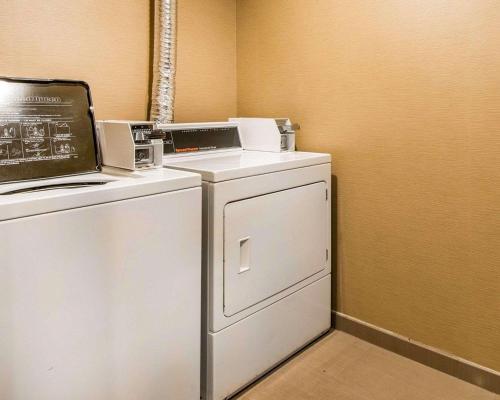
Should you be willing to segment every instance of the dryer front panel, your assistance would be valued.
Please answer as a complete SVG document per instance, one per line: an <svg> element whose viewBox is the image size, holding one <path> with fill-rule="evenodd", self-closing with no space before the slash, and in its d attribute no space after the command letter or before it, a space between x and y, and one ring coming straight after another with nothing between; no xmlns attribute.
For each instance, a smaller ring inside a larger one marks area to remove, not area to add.
<svg viewBox="0 0 500 400"><path fill-rule="evenodd" d="M322 271L327 267L328 229L329 219L326 182L319 182L229 203L224 207L224 315L230 317L277 294Z"/></svg>

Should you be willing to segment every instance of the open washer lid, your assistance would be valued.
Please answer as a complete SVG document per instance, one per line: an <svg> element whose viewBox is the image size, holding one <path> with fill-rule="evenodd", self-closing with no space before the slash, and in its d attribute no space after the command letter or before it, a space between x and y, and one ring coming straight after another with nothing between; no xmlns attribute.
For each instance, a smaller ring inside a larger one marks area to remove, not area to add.
<svg viewBox="0 0 500 400"><path fill-rule="evenodd" d="M100 171L101 167L98 155L95 124L90 89L87 83L80 81L49 79L0 78L0 183L40 179L89 173Z"/></svg>

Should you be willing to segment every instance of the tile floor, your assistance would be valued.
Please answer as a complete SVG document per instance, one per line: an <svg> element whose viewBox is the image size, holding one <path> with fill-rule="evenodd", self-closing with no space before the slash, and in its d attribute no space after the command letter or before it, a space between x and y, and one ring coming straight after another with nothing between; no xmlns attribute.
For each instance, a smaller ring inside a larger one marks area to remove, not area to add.
<svg viewBox="0 0 500 400"><path fill-rule="evenodd" d="M391 400L500 400L500 396L383 349L340 331L334 331L267 377L236 397L240 400Z"/></svg>

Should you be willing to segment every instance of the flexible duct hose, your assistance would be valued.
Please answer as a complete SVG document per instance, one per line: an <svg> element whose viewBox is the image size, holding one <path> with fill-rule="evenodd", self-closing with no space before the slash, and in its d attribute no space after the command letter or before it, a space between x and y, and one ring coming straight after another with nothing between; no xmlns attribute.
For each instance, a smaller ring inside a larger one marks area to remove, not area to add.
<svg viewBox="0 0 500 400"><path fill-rule="evenodd" d="M152 92L152 97L150 115L152 120L162 123L169 123L173 122L174 108L175 82L176 48L176 0L155 0L155 10L158 14L158 18L154 17L158 22L158 28L155 33L154 44Z"/></svg>

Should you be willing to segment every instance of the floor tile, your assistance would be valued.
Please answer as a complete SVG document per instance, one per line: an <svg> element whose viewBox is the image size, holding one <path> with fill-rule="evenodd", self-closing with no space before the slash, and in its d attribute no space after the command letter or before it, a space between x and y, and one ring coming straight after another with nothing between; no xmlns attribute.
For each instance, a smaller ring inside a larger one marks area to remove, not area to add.
<svg viewBox="0 0 500 400"><path fill-rule="evenodd" d="M378 347L343 332L334 331L238 396L237 400L449 400L500 400L500 396Z"/></svg>

